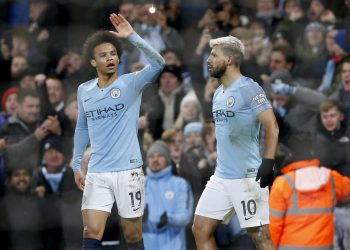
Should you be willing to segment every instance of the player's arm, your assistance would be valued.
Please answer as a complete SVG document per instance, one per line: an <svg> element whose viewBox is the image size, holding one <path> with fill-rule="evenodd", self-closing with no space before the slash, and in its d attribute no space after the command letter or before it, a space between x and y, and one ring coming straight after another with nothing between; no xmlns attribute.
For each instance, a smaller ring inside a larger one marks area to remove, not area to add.
<svg viewBox="0 0 350 250"><path fill-rule="evenodd" d="M262 162L258 170L256 181L260 180L260 187L264 188L268 186L272 185L274 178L275 154L277 146L278 141L278 137L279 131L276 119L272 109L267 109L257 115L257 118L265 129L265 135L264 142L265 142Z"/></svg>
<svg viewBox="0 0 350 250"><path fill-rule="evenodd" d="M271 159L275 159L275 154L277 147L279 130L276 119L274 113L272 109L268 109L258 114L257 118L265 129L265 145L264 149L263 158Z"/></svg>
<svg viewBox="0 0 350 250"><path fill-rule="evenodd" d="M138 77L142 78L142 81L134 81L137 82L141 82L145 85L148 83L153 82L158 75L162 70L165 64L165 62L162 56L143 39L136 33L130 24L122 15L118 14L111 14L110 20L116 30L117 31L113 33L120 38L126 38L145 55L146 59L150 65L148 65L142 70L142 74L134 74Z"/></svg>
<svg viewBox="0 0 350 250"><path fill-rule="evenodd" d="M73 169L75 176L75 181L79 189L83 191L84 183L84 176L81 170L81 165L83 157L84 152L88 144L89 140L87 121L83 107L81 94L82 90L82 84L78 89L77 97L78 103L78 115L77 122L74 135L74 146L72 164Z"/></svg>

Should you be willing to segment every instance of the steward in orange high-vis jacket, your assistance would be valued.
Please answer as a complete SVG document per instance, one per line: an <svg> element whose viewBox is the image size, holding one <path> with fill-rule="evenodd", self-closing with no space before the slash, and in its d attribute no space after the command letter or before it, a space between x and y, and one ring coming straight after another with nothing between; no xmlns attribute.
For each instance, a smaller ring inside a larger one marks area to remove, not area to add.
<svg viewBox="0 0 350 250"><path fill-rule="evenodd" d="M350 198L350 179L341 175L337 172L320 166L319 160L315 159L311 160L299 161L287 165L281 171L284 175L278 176L271 187L270 198L270 231L272 239L278 250L293 250L304 249L331 250L333 244L334 228L333 211L338 201Z"/></svg>

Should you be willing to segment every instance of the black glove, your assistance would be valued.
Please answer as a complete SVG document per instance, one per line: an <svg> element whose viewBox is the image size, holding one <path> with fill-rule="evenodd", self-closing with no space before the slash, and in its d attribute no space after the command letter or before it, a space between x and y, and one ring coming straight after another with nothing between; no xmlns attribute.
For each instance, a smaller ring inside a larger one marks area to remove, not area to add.
<svg viewBox="0 0 350 250"><path fill-rule="evenodd" d="M148 220L149 212L148 205L147 203L144 209L143 218L142 216L142 221L145 222Z"/></svg>
<svg viewBox="0 0 350 250"><path fill-rule="evenodd" d="M260 166L257 173L256 180L257 182L260 178L260 187L263 188L267 187L272 185L274 178L274 172L275 160L273 159L269 159L263 158Z"/></svg>
<svg viewBox="0 0 350 250"><path fill-rule="evenodd" d="M160 216L160 220L158 224L157 223L157 228L159 229L163 227L168 223L167 212L165 212Z"/></svg>

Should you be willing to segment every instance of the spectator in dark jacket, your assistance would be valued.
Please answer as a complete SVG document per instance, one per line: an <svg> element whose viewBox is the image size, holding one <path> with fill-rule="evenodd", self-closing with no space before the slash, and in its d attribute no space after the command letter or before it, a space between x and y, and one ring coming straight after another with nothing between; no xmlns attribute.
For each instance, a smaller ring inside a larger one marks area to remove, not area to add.
<svg viewBox="0 0 350 250"><path fill-rule="evenodd" d="M11 169L8 173L6 194L0 202L0 216L1 220L0 227L0 249L32 249L41 250L45 249L45 237L44 233L45 223L39 199L31 191L32 169L27 165L19 165L15 168Z"/></svg>
<svg viewBox="0 0 350 250"><path fill-rule="evenodd" d="M72 245L77 246L82 242L82 234L81 236L82 225L80 209L81 199L82 194L75 185L73 172L71 167L67 164L63 149L63 145L60 137L56 136L50 136L44 143L42 162L40 168L36 171L33 179L33 183L39 196L43 198L43 205L45 209L44 215L48 223L46 230L48 246L51 249L61 249Z"/></svg>

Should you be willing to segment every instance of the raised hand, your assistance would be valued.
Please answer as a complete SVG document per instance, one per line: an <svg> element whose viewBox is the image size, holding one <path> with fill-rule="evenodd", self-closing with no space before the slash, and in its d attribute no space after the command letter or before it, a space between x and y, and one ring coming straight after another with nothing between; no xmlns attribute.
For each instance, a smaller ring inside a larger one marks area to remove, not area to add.
<svg viewBox="0 0 350 250"><path fill-rule="evenodd" d="M119 38L127 38L133 34L134 32L134 30L130 24L121 14L118 14L112 13L109 18L116 31L117 32L111 32L113 33Z"/></svg>

